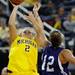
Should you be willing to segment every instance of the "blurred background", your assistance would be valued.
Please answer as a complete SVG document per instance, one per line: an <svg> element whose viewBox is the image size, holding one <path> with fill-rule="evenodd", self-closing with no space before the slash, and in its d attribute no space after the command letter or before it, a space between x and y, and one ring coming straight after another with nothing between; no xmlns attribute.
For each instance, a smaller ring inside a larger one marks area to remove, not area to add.
<svg viewBox="0 0 75 75"><path fill-rule="evenodd" d="M52 27L59 30L64 34L65 38L65 48L68 48L72 50L74 55L75 55L75 0L39 0L42 6L41 7L39 11L39 14L44 24L45 35L46 35L48 39L49 33L51 31ZM7 66L9 58L8 60L8 57L10 46L9 34L8 33L9 31L8 26L8 22L10 14L13 8L9 1L7 0L0 0L0 72L1 74L1 70L5 67ZM25 19L23 15L25 11L30 10L32 10L33 6L33 4L38 0L25 0L24 5L19 7L18 11L17 12L17 18L16 23L17 29L29 26L30 26L32 25L23 19ZM39 61L42 58L40 58L42 53L43 52L39 50L38 54L39 52L38 63L38 70L41 75L41 61ZM75 75L75 66L72 64L70 64L69 67L68 67L72 74L73 75Z"/></svg>

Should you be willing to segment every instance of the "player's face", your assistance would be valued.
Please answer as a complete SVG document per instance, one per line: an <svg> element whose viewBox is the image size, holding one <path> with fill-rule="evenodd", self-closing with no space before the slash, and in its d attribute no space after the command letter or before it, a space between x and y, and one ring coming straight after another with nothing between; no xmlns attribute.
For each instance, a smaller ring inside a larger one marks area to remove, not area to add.
<svg viewBox="0 0 75 75"><path fill-rule="evenodd" d="M30 30L27 30L23 32L23 36L28 38L31 39L35 37L35 33L34 35Z"/></svg>

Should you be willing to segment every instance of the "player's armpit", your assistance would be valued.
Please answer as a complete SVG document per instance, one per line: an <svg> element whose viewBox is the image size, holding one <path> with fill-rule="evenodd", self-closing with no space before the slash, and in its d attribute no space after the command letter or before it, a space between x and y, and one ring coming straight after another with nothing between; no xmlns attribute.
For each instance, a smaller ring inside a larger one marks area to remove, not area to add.
<svg viewBox="0 0 75 75"><path fill-rule="evenodd" d="M62 54L65 60L70 63L75 64L75 58L70 50L66 49L65 48L62 52Z"/></svg>

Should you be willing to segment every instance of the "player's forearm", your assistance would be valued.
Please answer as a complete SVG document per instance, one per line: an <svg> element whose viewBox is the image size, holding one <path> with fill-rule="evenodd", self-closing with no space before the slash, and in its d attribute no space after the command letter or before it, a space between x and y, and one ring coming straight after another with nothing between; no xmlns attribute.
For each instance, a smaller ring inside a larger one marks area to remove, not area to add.
<svg viewBox="0 0 75 75"><path fill-rule="evenodd" d="M16 12L18 8L16 7L14 7L9 19L9 25L15 25L16 19Z"/></svg>
<svg viewBox="0 0 75 75"><path fill-rule="evenodd" d="M43 24L41 20L41 18L38 22L34 14L31 14L30 17L30 21L31 21L33 26L38 34L43 33L42 34L44 33L44 31L43 27L40 27L44 25ZM39 15L38 16L40 19ZM40 32L41 33L39 33L39 32Z"/></svg>
<svg viewBox="0 0 75 75"><path fill-rule="evenodd" d="M10 40L11 44L15 39L17 36L17 32L15 27L14 26L10 26L9 24L9 30Z"/></svg>
<svg viewBox="0 0 75 75"><path fill-rule="evenodd" d="M30 12L28 17L27 17L29 21L31 21L33 26L36 31L37 35L35 39L37 42L41 41L39 42L42 42L37 44L42 44L40 43L45 44L46 39L47 40L44 33L44 30L41 26L40 28L41 22L40 25L34 16L35 15L31 12ZM37 40L38 40L39 41L37 41Z"/></svg>
<svg viewBox="0 0 75 75"><path fill-rule="evenodd" d="M8 24L9 28L10 39L12 43L16 37L17 36L15 23L16 19L16 15L17 7L14 7L14 8L11 14L9 20L9 24L8 22L9 26Z"/></svg>
<svg viewBox="0 0 75 75"><path fill-rule="evenodd" d="M34 4L33 12L36 20L37 20L38 24L41 24L39 25L42 29L43 27L42 21L38 13L39 10L41 6L40 2L38 2Z"/></svg>
<svg viewBox="0 0 75 75"><path fill-rule="evenodd" d="M34 11L34 15L37 21L40 25L39 25L42 29L44 27L43 24L43 23L37 11Z"/></svg>
<svg viewBox="0 0 75 75"><path fill-rule="evenodd" d="M41 23L39 24L36 20L37 19L33 19L32 22L32 24L38 34L45 34L44 33L43 27L42 29L40 25L41 25ZM39 33L39 32L40 32L41 33Z"/></svg>
<svg viewBox="0 0 75 75"><path fill-rule="evenodd" d="M34 27L37 33L37 37L35 39L39 47L45 47L47 43L47 39L44 33L44 29L41 27L39 26L42 25L37 22L33 20L32 24L33 22L33 27ZM39 43L40 40L41 43Z"/></svg>

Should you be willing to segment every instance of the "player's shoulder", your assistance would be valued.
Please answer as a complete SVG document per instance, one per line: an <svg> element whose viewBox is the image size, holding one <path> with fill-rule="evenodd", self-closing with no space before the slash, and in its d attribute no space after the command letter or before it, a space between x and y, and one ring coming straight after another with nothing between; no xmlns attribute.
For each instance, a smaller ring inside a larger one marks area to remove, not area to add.
<svg viewBox="0 0 75 75"><path fill-rule="evenodd" d="M71 50L69 49L65 49L65 48L61 51L64 52L71 52Z"/></svg>
<svg viewBox="0 0 75 75"><path fill-rule="evenodd" d="M64 55L72 53L72 51L68 49L63 49L61 52L62 55Z"/></svg>

